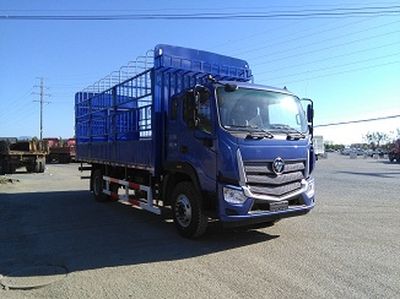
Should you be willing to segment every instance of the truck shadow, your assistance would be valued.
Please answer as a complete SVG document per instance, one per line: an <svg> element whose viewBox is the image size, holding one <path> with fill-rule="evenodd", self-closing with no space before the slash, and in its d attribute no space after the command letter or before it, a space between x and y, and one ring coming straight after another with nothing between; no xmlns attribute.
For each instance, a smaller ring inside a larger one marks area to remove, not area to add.
<svg viewBox="0 0 400 299"><path fill-rule="evenodd" d="M215 253L275 239L280 235L271 235L255 230L246 231L222 230L219 225L211 224L205 236L198 240L189 240L182 238L176 233L173 223L168 220L117 202L104 204L94 202L89 191L65 191L61 192L49 192L6 194L0 194L0 209L1 213L0 224L0 274L6 274L24 266L42 264L60 265L66 267L70 272L109 267L178 260Z"/></svg>
<svg viewBox="0 0 400 299"><path fill-rule="evenodd" d="M367 176L383 178L395 178L399 177L400 173L400 172L393 171L395 172L365 172L347 171L336 171L336 173L341 174L349 174L361 176Z"/></svg>
<svg viewBox="0 0 400 299"><path fill-rule="evenodd" d="M400 162L394 161L395 162L391 162L388 160L374 160L376 161L371 161L371 163L376 163L390 165L400 164Z"/></svg>

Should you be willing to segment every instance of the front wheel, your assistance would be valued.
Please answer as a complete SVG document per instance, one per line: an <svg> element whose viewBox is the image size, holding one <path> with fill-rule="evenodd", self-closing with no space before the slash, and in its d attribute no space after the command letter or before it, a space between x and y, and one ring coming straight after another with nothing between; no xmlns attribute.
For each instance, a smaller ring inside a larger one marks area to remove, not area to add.
<svg viewBox="0 0 400 299"><path fill-rule="evenodd" d="M206 230L208 222L208 219L203 210L202 206L201 195L196 190L192 183L188 182L181 182L176 187L172 196L173 201L172 204L173 216L175 225L178 231L183 237L190 238L197 238L204 234Z"/></svg>

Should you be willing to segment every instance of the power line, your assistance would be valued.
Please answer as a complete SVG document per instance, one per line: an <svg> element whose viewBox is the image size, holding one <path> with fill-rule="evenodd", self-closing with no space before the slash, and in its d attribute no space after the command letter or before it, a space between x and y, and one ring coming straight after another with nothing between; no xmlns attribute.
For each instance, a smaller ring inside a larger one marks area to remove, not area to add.
<svg viewBox="0 0 400 299"><path fill-rule="evenodd" d="M19 97L11 101L13 104L12 106L2 110L0 113L0 119L3 120L5 116L6 117L10 115L10 111L17 111L21 108L23 108L26 106L27 102L28 101L24 101L20 102L23 98L25 98L31 94L32 88L30 90Z"/></svg>
<svg viewBox="0 0 400 299"><path fill-rule="evenodd" d="M235 13L227 12L223 13L215 12L176 13L146 13L124 14L90 15L0 15L0 20L32 20L41 21L45 20L80 21L102 21L125 20L256 20L279 19L323 18L330 17L342 17L377 16L387 16L400 14L400 5L393 5L391 6L377 6L363 7L341 8L296 10L268 12L246 13Z"/></svg>
<svg viewBox="0 0 400 299"><path fill-rule="evenodd" d="M286 78L296 76L303 74L313 73L327 70L339 68L348 66L361 63L372 61L380 59L392 57L400 55L400 52L396 52L388 55L386 55L375 57L370 58L362 60L360 60L349 63L327 67L316 69L310 70L303 72L298 72L283 76L277 76L272 79L275 79Z"/></svg>
<svg viewBox="0 0 400 299"><path fill-rule="evenodd" d="M333 28L326 30L320 30L308 35L304 35L291 39L287 39L277 43L273 43L266 46L255 48L237 53L236 55L244 54L258 51L267 49L271 47L271 46L275 46L281 44L287 44L294 41L298 40L302 40L305 38L327 32L336 30L339 28L346 27L350 25L356 24L370 20L371 19L365 19L363 20L349 23L341 26L337 26ZM331 38L317 41L311 44L312 45L322 44L327 42L349 36L354 35L375 29L381 28L383 27L392 25L400 22L400 21L396 20L396 21L391 22L374 26L357 31L345 34ZM290 48L284 51L277 51L270 53L266 55L257 56L252 58L254 60L256 59L268 57L275 54L280 54L293 51L293 48ZM311 45L306 45L309 46Z"/></svg>
<svg viewBox="0 0 400 299"><path fill-rule="evenodd" d="M193 8L193 7L186 8L178 7L169 8L151 9L132 9L128 8L122 9L58 9L0 9L0 11L9 12L140 12L171 11L210 11L225 10L223 11L232 10L238 10L240 11L253 9L262 10L269 10L279 8L304 8L304 5L271 5L269 6L248 6L226 7L212 7L214 8L197 7ZM367 3L365 2L362 4L370 6L365 6L362 8L386 7L392 5L398 5L398 2L371 2ZM343 9L343 7L337 8L337 4L307 4L307 7L320 8ZM345 3L348 5L347 9L351 9L351 7L357 8L358 3Z"/></svg>
<svg viewBox="0 0 400 299"><path fill-rule="evenodd" d="M378 34L376 35L358 39L330 46L303 52L278 58L271 60L264 61L256 65L263 65L272 62L274 62L287 59L294 57L304 56L305 55L320 52L322 51L340 47L349 45L363 41L369 40L389 35L395 34L400 32L398 29L397 31L393 31L382 34ZM266 57L264 54L262 57Z"/></svg>
<svg viewBox="0 0 400 299"><path fill-rule="evenodd" d="M29 109L21 109L21 111L19 111L17 115L10 115L10 117L4 120L4 125L2 125L2 129L6 128L10 128L11 125L13 129L21 126L23 124L27 125L27 119L31 120L31 117L33 121L34 114L34 110L33 103L31 103L32 105L26 107Z"/></svg>
<svg viewBox="0 0 400 299"><path fill-rule="evenodd" d="M369 21L373 19L372 17L367 17L364 19L350 22L339 26L336 21L333 28L315 31L309 34L302 35L295 38L285 39L278 39L278 42L274 39L269 38L269 42L268 46L259 47L251 49L243 50L241 52L237 52L240 48L233 52L234 55L239 55L265 49L275 45L286 44L298 40L303 40L306 38L323 33L334 31L341 28L347 27L351 25L358 24L364 22ZM239 38L236 38L237 42L242 42L243 39L247 39L266 33L271 33L271 29L269 29L252 35ZM309 28L302 31L303 32L311 31L314 28ZM281 29L290 26L291 24L286 25L288 26L280 26L279 29ZM228 43L230 42L226 42L215 47L219 47ZM298 19L295 23L296 24L301 22ZM270 43L272 39L275 42Z"/></svg>
<svg viewBox="0 0 400 299"><path fill-rule="evenodd" d="M303 82L305 81L327 77L349 73L355 72L368 69L372 69L390 65L399 64L400 62L400 61L391 61L391 62L380 64L373 65L365 67L352 69L343 71L325 74L320 75L309 78L302 79L293 81L285 82L282 84L281 85L285 85L293 83ZM277 86L281 84L274 84L272 85Z"/></svg>
<svg viewBox="0 0 400 299"><path fill-rule="evenodd" d="M210 48L220 48L223 46L230 45L233 43L243 43L243 40L247 40L257 36L259 36L266 33L270 33L276 28L271 29L270 27L268 30L264 30L260 32L255 33L250 35L243 36L239 38L236 36L232 37L235 39L228 40L221 43L215 45ZM294 22L286 24L288 25L282 26L283 25L274 26L280 29L288 27L293 26L293 24L297 24L303 21L301 20L297 20ZM239 54L235 54L235 50L233 53L234 55L238 55Z"/></svg>
<svg viewBox="0 0 400 299"><path fill-rule="evenodd" d="M400 41L396 42L383 45L376 47L363 49L342 54L333 56L325 57L321 59L311 61L298 64L296 64L269 70L264 72L254 73L254 75L258 75L262 74L271 73L278 71L280 71L286 69L293 69L300 66L313 64L319 62L323 62L327 60L337 59L338 58L350 56L352 55L370 51L384 48L400 44ZM304 72L307 73L309 72Z"/></svg>
<svg viewBox="0 0 400 299"><path fill-rule="evenodd" d="M16 110L10 110L9 114L4 117L1 118L2 124L2 126L12 125L14 126L19 123L19 120L24 120L27 115L32 115L34 111L34 103L32 102L28 102L23 104L25 105L21 108L17 108Z"/></svg>
<svg viewBox="0 0 400 299"><path fill-rule="evenodd" d="M155 15L140 16L136 15L125 15L113 16L109 15L87 16L47 15L4 15L0 16L0 20L11 21L120 21L139 20L143 21L152 20L162 20L166 21L177 20L201 20L205 21L214 20L243 20L248 21L273 20L271 19L280 20L290 20L308 18L306 19L327 18L360 17L371 16L390 16L399 15L400 11L388 11L384 12L374 12L330 13L322 13L300 14L294 15L286 14L268 15L264 14L252 15L251 14L245 15L217 16L204 16L178 15L174 16L162 15L157 16Z"/></svg>
<svg viewBox="0 0 400 299"><path fill-rule="evenodd" d="M372 118L359 120L346 121L333 123L324 124L318 125L313 126L315 127L323 127L340 125L344 125L356 123L368 122L382 120L398 118L400 117L400 114L396 115L393 115L389 116Z"/></svg>

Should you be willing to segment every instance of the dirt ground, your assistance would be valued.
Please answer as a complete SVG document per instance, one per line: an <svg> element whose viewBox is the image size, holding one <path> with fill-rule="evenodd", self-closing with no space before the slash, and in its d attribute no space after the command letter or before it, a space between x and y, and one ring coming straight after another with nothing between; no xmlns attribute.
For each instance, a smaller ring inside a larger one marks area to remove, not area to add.
<svg viewBox="0 0 400 299"><path fill-rule="evenodd" d="M258 230L222 230L217 224L211 225L203 238L194 241L180 238L169 218L160 217L117 202L104 204L95 202L88 190L88 180L81 180L78 164L60 165L48 165L44 174L26 174L23 169L10 177L20 182L0 184L0 273L4 278L36 282L54 277L48 273L40 275L21 270L45 265L64 268L67 273L46 286L27 290L0 289L0 298L183 298L194 297L198 298L353 297L400 298L400 164L390 164L385 160L357 159L331 154L327 159L319 160L316 171L317 207L308 215L282 220L272 227Z"/></svg>

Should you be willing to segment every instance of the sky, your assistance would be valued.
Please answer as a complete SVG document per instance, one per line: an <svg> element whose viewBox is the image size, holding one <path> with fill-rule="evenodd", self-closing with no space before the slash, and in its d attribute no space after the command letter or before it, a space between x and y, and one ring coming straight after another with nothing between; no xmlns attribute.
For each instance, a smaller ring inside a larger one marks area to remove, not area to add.
<svg viewBox="0 0 400 299"><path fill-rule="evenodd" d="M39 136L39 117L38 90L39 78L43 76L49 103L44 106L44 137L71 137L74 133L74 93L89 85L160 43L196 48L228 55L247 60L254 73L256 83L279 87L285 86L300 97L313 98L315 107L315 125L400 114L400 18L399 14L390 16L351 17L341 18L305 18L294 20L141 20L107 21L32 21L0 20L0 136ZM36 14L114 14L143 12L148 13L215 12L250 12L357 7L395 5L395 1L319 1L317 5L312 1L231 1L227 8L227 1L206 0L198 1L77 1L73 0L65 1L17 1L1 0L0 5L0 15ZM348 144L362 142L367 131L381 131L389 133L400 127L400 117L395 119L358 124L316 128L315 133L332 142Z"/></svg>

